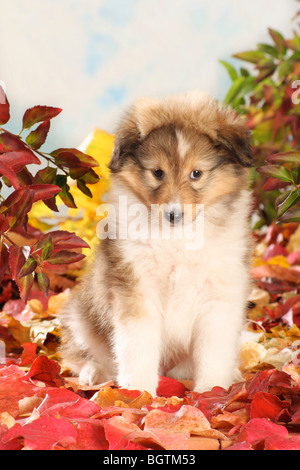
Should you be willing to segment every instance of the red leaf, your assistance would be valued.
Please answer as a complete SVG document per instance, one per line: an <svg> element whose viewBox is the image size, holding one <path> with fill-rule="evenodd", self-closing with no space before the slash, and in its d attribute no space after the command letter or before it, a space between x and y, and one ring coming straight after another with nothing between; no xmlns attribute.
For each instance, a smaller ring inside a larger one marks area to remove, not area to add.
<svg viewBox="0 0 300 470"><path fill-rule="evenodd" d="M8 152L14 150L27 150L26 146L18 136L10 133L11 132L5 131L0 134L0 154Z"/></svg>
<svg viewBox="0 0 300 470"><path fill-rule="evenodd" d="M108 450L108 443L105 437L104 429L102 423L97 420L92 420L88 421L87 420L79 422L76 426L77 434L77 438L76 443L68 447L68 449L73 450Z"/></svg>
<svg viewBox="0 0 300 470"><path fill-rule="evenodd" d="M99 164L94 158L74 148L60 148L50 153L55 159L56 163L70 168L74 167L85 168L97 167Z"/></svg>
<svg viewBox="0 0 300 470"><path fill-rule="evenodd" d="M241 430L235 442L246 442L254 446L262 443L263 446L265 440L269 438L270 436L275 435L277 438L286 439L288 435L288 431L285 427L271 422L264 418L254 418L249 421L246 425L242 425Z"/></svg>
<svg viewBox="0 0 300 470"><path fill-rule="evenodd" d="M263 189L263 191L272 191L278 189L284 188L288 186L289 186L290 183L285 182L277 178L273 178L269 177L264 184Z"/></svg>
<svg viewBox="0 0 300 470"><path fill-rule="evenodd" d="M22 267L19 273L18 278L20 279L24 277L29 275L34 272L34 271L38 265L38 264L34 257L33 256L29 256L25 263Z"/></svg>
<svg viewBox="0 0 300 470"><path fill-rule="evenodd" d="M15 245L11 245L9 249L9 262L12 278L13 280L17 280L16 279L20 270L25 263L25 257L23 253L23 247L22 247Z"/></svg>
<svg viewBox="0 0 300 470"><path fill-rule="evenodd" d="M272 394L263 392L259 392L255 394L255 395L250 407L250 418L268 418L275 422L278 416L282 410L287 408L290 406L289 402L280 400L279 398Z"/></svg>
<svg viewBox="0 0 300 470"><path fill-rule="evenodd" d="M1 85L0 88L0 124L4 124L9 121L10 116L9 109L9 103L7 99L6 95Z"/></svg>
<svg viewBox="0 0 300 470"><path fill-rule="evenodd" d="M299 264L300 264L300 251L296 251L288 255L287 260L288 261L290 265Z"/></svg>
<svg viewBox="0 0 300 470"><path fill-rule="evenodd" d="M25 397L30 397L34 395L43 396L47 393L47 388L36 387L34 384L25 380L25 373L18 367L14 366L10 366L0 371L0 378L0 412L6 411L14 417L17 417L19 409L18 401Z"/></svg>
<svg viewBox="0 0 300 470"><path fill-rule="evenodd" d="M2 282L4 276L7 268L8 268L9 258L9 254L7 246L2 242L0 245L0 282Z"/></svg>
<svg viewBox="0 0 300 470"><path fill-rule="evenodd" d="M241 442L233 445L225 449L226 450L253 450L253 449L250 444L245 442Z"/></svg>
<svg viewBox="0 0 300 470"><path fill-rule="evenodd" d="M62 230L58 230L56 231L51 231L51 235L53 242L54 246L60 249L64 249L85 248L89 248L89 245L83 240L79 237L73 232L70 232Z"/></svg>
<svg viewBox="0 0 300 470"><path fill-rule="evenodd" d="M23 118L23 129L26 129L31 127L36 123L50 119L58 115L63 110L60 108L58 108L46 106L35 106L25 111Z"/></svg>
<svg viewBox="0 0 300 470"><path fill-rule="evenodd" d="M69 390L60 388L56 389L50 389L43 401L39 406L38 409L40 416L55 416L59 415L60 417L71 418L72 420L84 418L89 418L100 411L100 407L95 403L87 399L81 397Z"/></svg>
<svg viewBox="0 0 300 470"><path fill-rule="evenodd" d="M33 203L39 200L47 200L61 191L61 187L51 184L34 184L29 186L29 190L30 189L34 191Z"/></svg>
<svg viewBox="0 0 300 470"><path fill-rule="evenodd" d="M60 441L62 445L69 445L76 442L77 433L75 427L70 422L63 418L46 417L42 417L37 419L22 426L22 425L18 423L11 427L3 439L4 442L7 442L18 437L23 437L26 448L32 450L52 450Z"/></svg>
<svg viewBox="0 0 300 470"><path fill-rule="evenodd" d="M42 169L37 172L34 178L34 183L37 184L53 184L57 171L57 169L52 167L47 167Z"/></svg>
<svg viewBox="0 0 300 470"><path fill-rule="evenodd" d="M1 158L0 161L0 175L3 175L8 178L8 179L12 184L15 189L18 189L20 186L18 179L14 171L9 167L5 164L1 162Z"/></svg>
<svg viewBox="0 0 300 470"><path fill-rule="evenodd" d="M29 378L40 381L43 381L50 385L59 387L64 384L64 379L59 375L60 370L60 366L57 362L53 360L49 360L46 356L38 356L32 365L30 369L24 377L25 379L29 379Z"/></svg>
<svg viewBox="0 0 300 470"><path fill-rule="evenodd" d="M128 445L129 441L127 437L131 432L137 428L134 424L130 425L129 423L122 423L116 422L112 417L108 420L102 420L105 432L105 436L109 444L109 450L123 449Z"/></svg>
<svg viewBox="0 0 300 470"><path fill-rule="evenodd" d="M50 285L50 281L48 277L45 273L41 272L38 272L37 274L37 278L38 284L41 290L45 295L47 298L49 291Z"/></svg>
<svg viewBox="0 0 300 470"><path fill-rule="evenodd" d="M18 277L16 280L19 290L21 299L25 302L27 302L30 292L34 282L34 278L33 274L29 274L21 278Z"/></svg>
<svg viewBox="0 0 300 470"><path fill-rule="evenodd" d="M157 396L169 397L176 396L182 399L185 395L186 390L187 391L186 387L175 379L167 377L159 377L159 384L157 390Z"/></svg>
<svg viewBox="0 0 300 470"><path fill-rule="evenodd" d="M20 366L24 366L33 363L36 357L37 345L36 343L24 343L22 344L23 350L21 357L21 362Z"/></svg>
<svg viewBox="0 0 300 470"><path fill-rule="evenodd" d="M289 437L285 438L274 436L270 436L267 440L266 438L265 446L265 450L300 450L300 438L299 434L294 436L289 438Z"/></svg>
<svg viewBox="0 0 300 470"><path fill-rule="evenodd" d="M10 213L10 212L16 205L21 199L24 194L25 190L26 192L25 188L20 188L12 193L4 202L5 203L1 204L1 213Z"/></svg>
<svg viewBox="0 0 300 470"><path fill-rule="evenodd" d="M49 131L50 125L50 119L48 119L43 122L33 131L27 136L26 141L29 145L35 149L39 149L42 146L46 139Z"/></svg>
<svg viewBox="0 0 300 470"><path fill-rule="evenodd" d="M15 150L17 151L12 150L1 154L0 159L1 163L6 165L10 167L13 171L17 173L23 169L27 165L32 164L36 164L40 165L41 163L39 159L34 155L34 153L29 150Z"/></svg>
<svg viewBox="0 0 300 470"><path fill-rule="evenodd" d="M51 264L69 264L77 262L82 260L85 256L83 254L70 251L66 250L62 250L52 254L47 260L47 263Z"/></svg>
<svg viewBox="0 0 300 470"><path fill-rule="evenodd" d="M284 246L277 244L271 244L265 251L262 257L263 260L266 261L273 257L280 255L287 256L288 256L288 252Z"/></svg>

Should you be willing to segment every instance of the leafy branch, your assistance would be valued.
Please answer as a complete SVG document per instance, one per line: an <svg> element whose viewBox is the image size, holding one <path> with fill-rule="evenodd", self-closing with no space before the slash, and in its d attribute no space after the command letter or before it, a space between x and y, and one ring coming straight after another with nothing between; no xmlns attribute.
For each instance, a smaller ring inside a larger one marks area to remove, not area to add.
<svg viewBox="0 0 300 470"><path fill-rule="evenodd" d="M279 32L273 29L269 28L271 43L259 43L255 49L234 54L233 57L250 64L251 69L242 67L238 69L228 62L220 61L227 70L232 82L224 101L244 116L252 133L253 149L257 159L258 169L252 173L254 193L259 221L255 228L264 224L270 224L274 219L278 222L299 221L300 181L299 169L300 161L299 143L300 131L300 36L296 28L292 37L287 39Z"/></svg>
<svg viewBox="0 0 300 470"><path fill-rule="evenodd" d="M92 168L98 166L98 162L88 155L74 148L60 148L48 153L40 150L47 137L52 119L61 113L62 109L48 106L35 106L25 111L22 122L22 128L18 136L3 127L10 120L10 105L3 89L0 85L0 189L9 188L6 193L12 190L8 196L0 195L0 283L6 274L17 283L22 299L26 301L35 280L46 296L49 291L49 279L44 270L51 270L52 265L68 264L80 261L85 256L77 250L89 246L75 234L64 231L54 231L48 234L34 232L28 224L28 215L34 203L41 201L52 210L58 212L56 201L57 196L67 206L71 208L77 208L68 183L69 178L76 180L78 189L88 196L93 196L87 185L96 183L100 178ZM29 240L27 245L20 246L16 241L16 233ZM44 161L44 167L33 174L30 165L34 164L39 165ZM24 131L28 131L27 137L22 137Z"/></svg>

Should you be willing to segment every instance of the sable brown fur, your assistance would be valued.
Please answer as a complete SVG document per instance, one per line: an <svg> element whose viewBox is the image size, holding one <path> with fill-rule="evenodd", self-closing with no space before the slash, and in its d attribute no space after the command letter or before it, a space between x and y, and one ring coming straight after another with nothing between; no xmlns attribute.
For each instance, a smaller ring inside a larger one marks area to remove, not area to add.
<svg viewBox="0 0 300 470"><path fill-rule="evenodd" d="M238 336L242 326L249 287L248 269L249 249L247 218L250 211L250 199L247 190L247 168L253 164L249 132L243 120L232 110L203 95L193 93L164 100L150 99L138 99L122 119L116 132L115 146L110 165L111 173L111 188L108 195L109 202L117 207L119 197L125 195L132 204L138 202L149 208L157 204L163 218L166 205L175 204L181 207L183 220L192 223L197 219L197 206L203 203L205 210L205 231L204 247L193 253L185 251L184 240L161 241L106 238L101 242L95 253L91 267L71 296L62 313L62 328L64 340L61 350L64 361L83 382L94 383L114 379L119 385L148 390L154 395L159 373L181 378L192 378L198 391L207 389L215 385L226 386L231 384L236 372L237 348ZM220 333L210 334L214 327L215 333L219 327L230 340L227 349ZM196 181L190 177L196 169L201 174ZM155 170L163 171L162 180L155 176ZM122 222L122 214L118 214L117 230Z"/></svg>

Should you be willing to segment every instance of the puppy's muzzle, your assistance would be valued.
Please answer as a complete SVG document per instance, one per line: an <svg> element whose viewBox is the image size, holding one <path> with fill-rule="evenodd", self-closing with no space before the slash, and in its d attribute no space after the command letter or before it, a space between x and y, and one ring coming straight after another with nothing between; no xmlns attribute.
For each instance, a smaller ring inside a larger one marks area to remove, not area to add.
<svg viewBox="0 0 300 470"><path fill-rule="evenodd" d="M175 209L165 210L164 212L164 216L165 218L170 224L175 225L182 221L182 213L181 209L177 208L173 208Z"/></svg>

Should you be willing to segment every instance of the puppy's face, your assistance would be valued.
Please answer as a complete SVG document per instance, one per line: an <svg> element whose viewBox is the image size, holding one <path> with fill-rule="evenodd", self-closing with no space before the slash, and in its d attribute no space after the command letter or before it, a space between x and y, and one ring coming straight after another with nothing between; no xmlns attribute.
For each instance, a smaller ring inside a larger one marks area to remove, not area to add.
<svg viewBox="0 0 300 470"><path fill-rule="evenodd" d="M196 218L199 204L204 205L204 209L236 193L245 187L246 179L245 166L249 166L249 148L248 135L244 127L229 127L227 121L213 124L219 127L218 137L214 137L214 132L198 129L190 122L183 123L174 116L173 122L165 123L151 130L146 135L142 136L135 121L131 118L126 125L126 120L117 139L117 148L110 165L112 171L122 183L127 185L139 200L149 208L153 205L157 205L165 220L174 225L183 220L188 223ZM148 117L151 121L151 111ZM245 156L243 161L243 151Z"/></svg>

